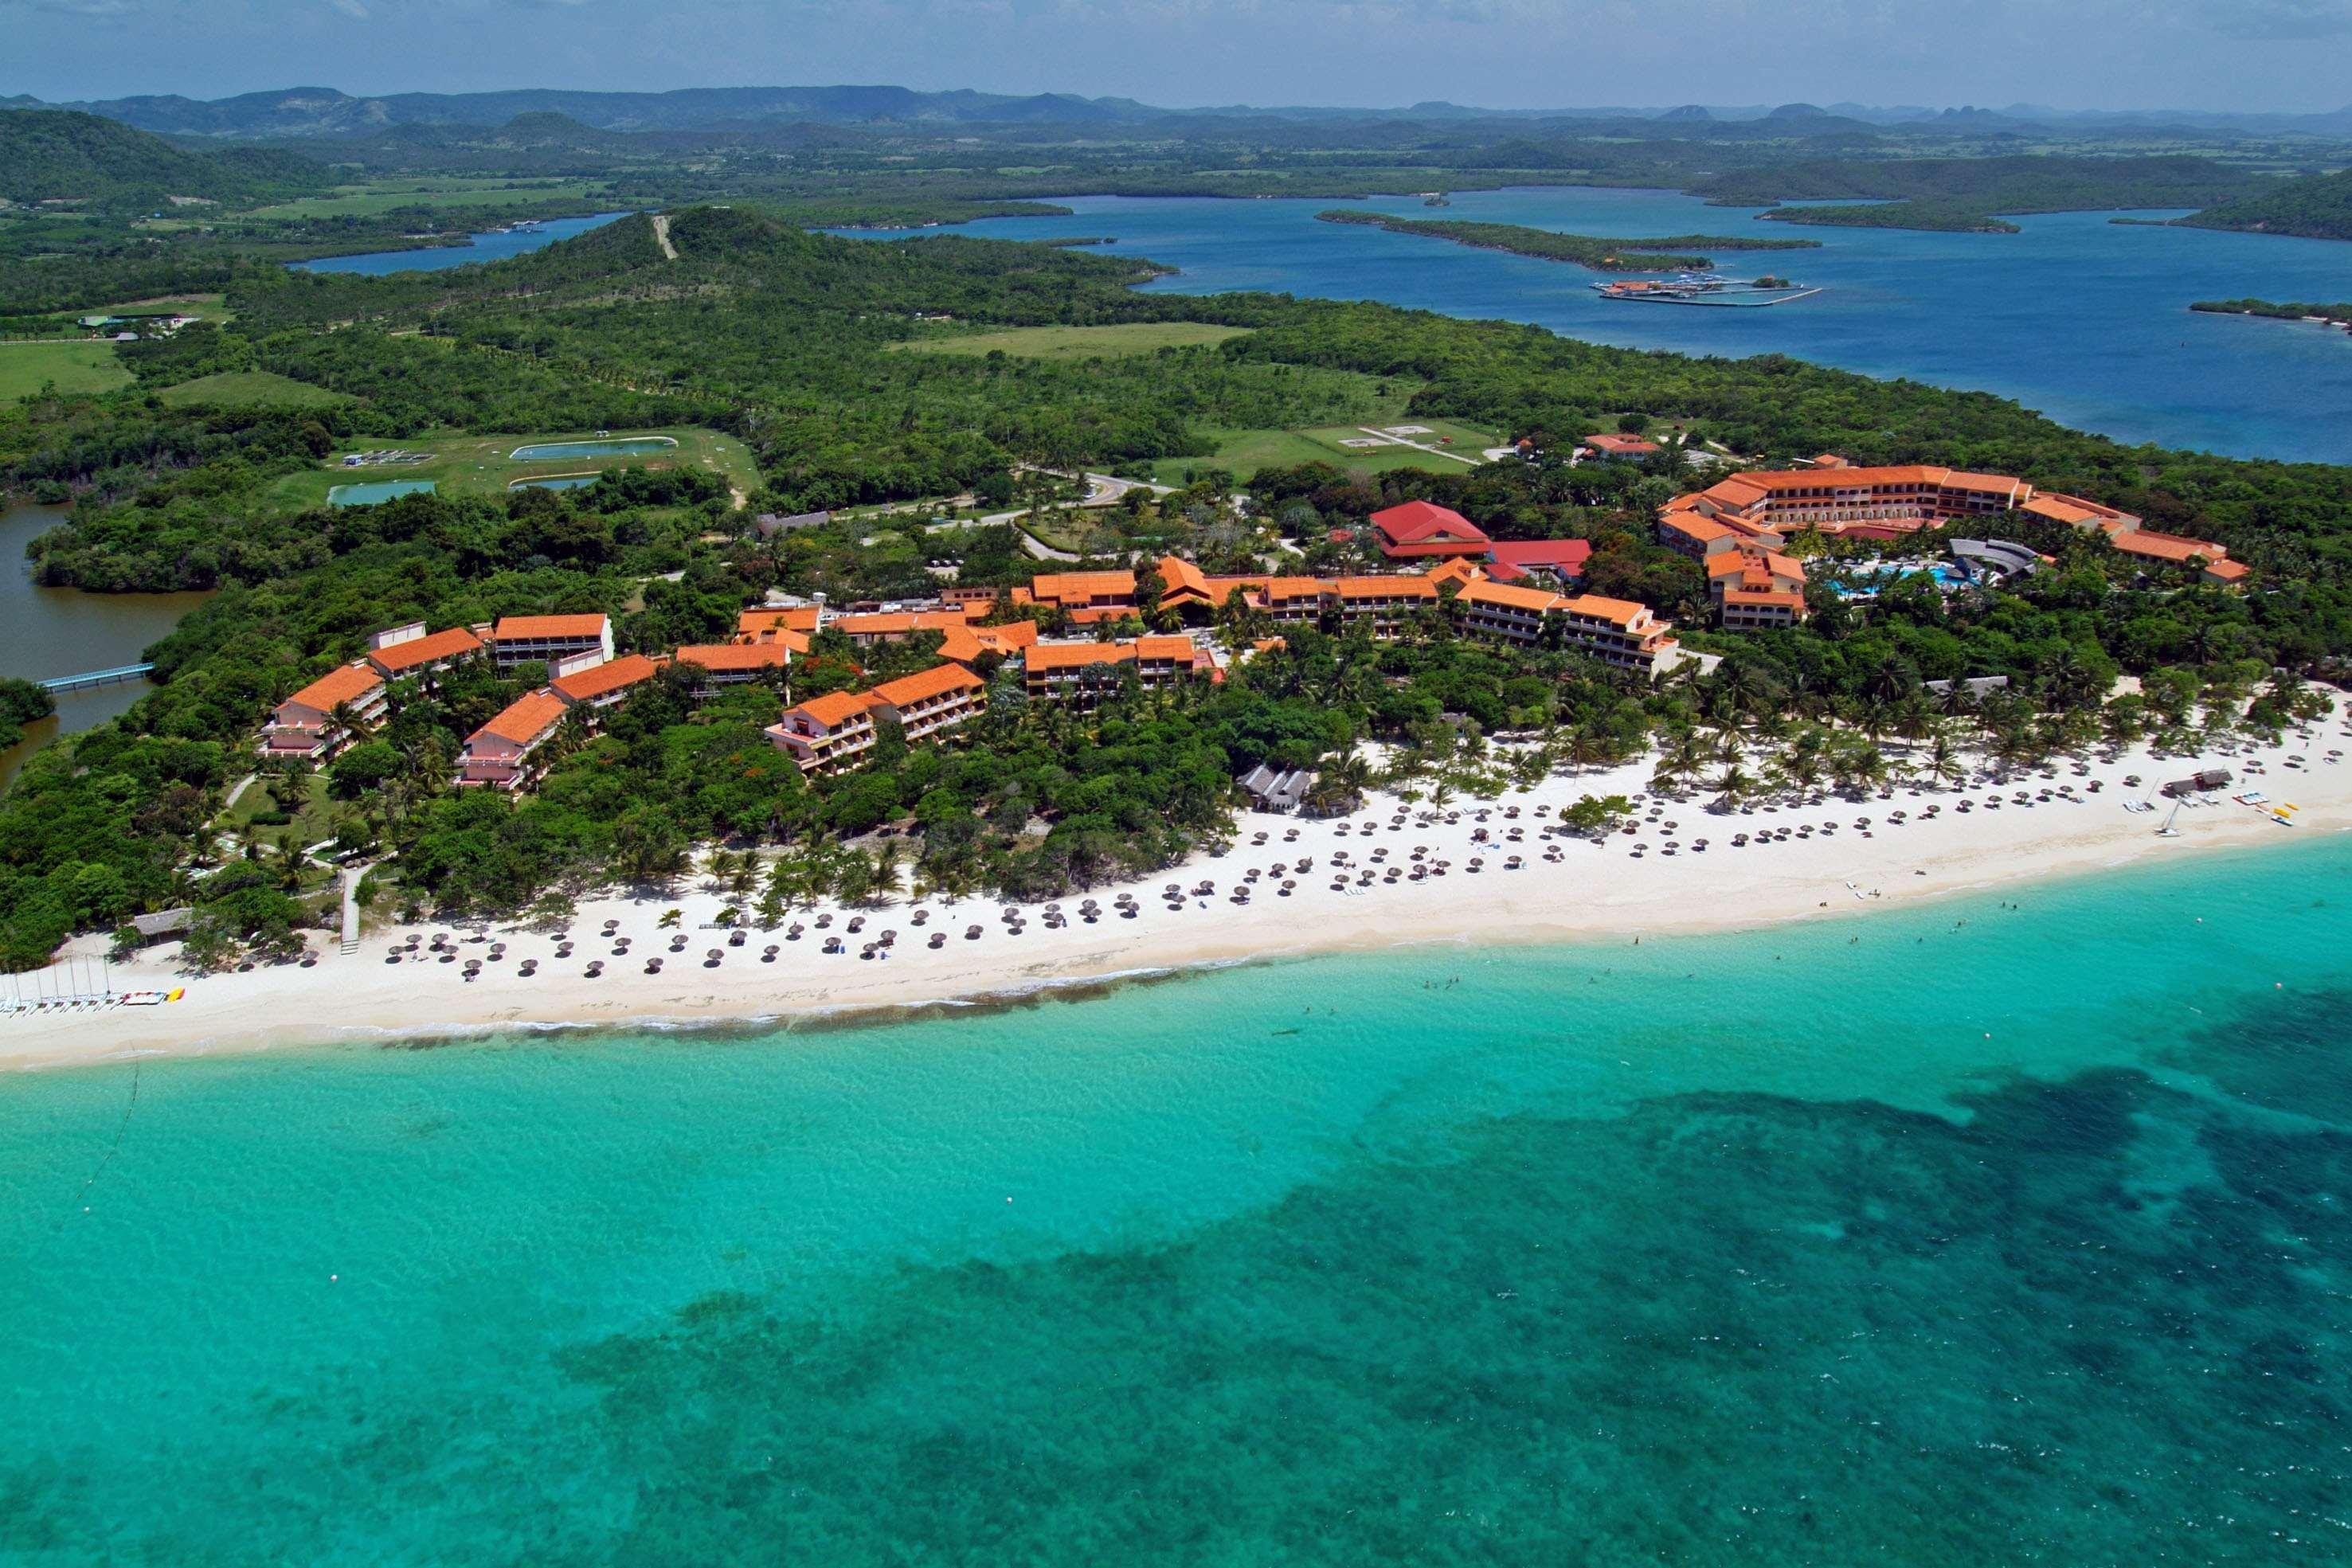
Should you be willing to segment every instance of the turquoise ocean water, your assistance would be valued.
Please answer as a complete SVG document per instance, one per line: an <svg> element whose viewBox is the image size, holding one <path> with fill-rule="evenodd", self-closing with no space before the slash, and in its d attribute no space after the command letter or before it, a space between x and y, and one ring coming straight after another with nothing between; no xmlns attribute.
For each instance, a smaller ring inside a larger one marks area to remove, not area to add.
<svg viewBox="0 0 2352 1568"><path fill-rule="evenodd" d="M1019 1007L814 1031L539 1035L401 1050L352 1046L15 1076L0 1094L0 1561L8 1563L2332 1563L2351 1557L2352 841L2334 838L1769 933L1517 950L1436 947L1227 970Z"/></svg>

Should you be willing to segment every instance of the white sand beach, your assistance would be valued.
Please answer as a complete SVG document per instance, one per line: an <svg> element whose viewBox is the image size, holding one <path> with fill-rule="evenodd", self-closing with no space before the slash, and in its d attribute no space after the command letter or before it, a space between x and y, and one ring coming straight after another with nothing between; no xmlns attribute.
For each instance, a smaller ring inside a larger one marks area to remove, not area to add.
<svg viewBox="0 0 2352 1568"><path fill-rule="evenodd" d="M666 896L583 901L569 926L573 950L559 959L555 934L507 925L371 925L354 955L326 944L313 967L288 965L206 977L183 977L171 945L110 968L113 989L184 986L182 999L159 1005L0 1012L0 1066L27 1068L125 1057L562 1026L614 1026L746 1020L1005 996L1055 984L1309 953L1433 943L1596 942L1865 914L1945 894L2236 846L2285 842L2352 829L2352 728L2339 713L2272 747L2248 743L2198 758L2153 759L2139 749L1950 789L1900 783L1861 800L1834 794L1718 813L1702 790L1683 800L1650 795L1651 761L1551 779L1528 791L1406 806L1380 794L1345 820L1244 814L1232 849L1149 877L1062 898L1059 926L1039 904L1020 908L1017 932L996 900L898 902L855 910L823 904L730 946L726 931L703 928L734 896L683 883ZM1612 793L1639 802L1633 831L1593 840L1547 831L1579 797ZM105 943L90 937L68 955L79 967L0 981L0 997L75 991L95 969ZM2172 806L2155 795L2161 784L2211 766L2232 770L2227 789L2177 813L2177 836L2159 836ZM2230 797L2252 790L2296 808L2291 828ZM859 954L888 930L896 940L869 958ZM443 932L453 938L448 962L431 947ZM1416 855L1444 871L1412 877ZM659 926L670 908L684 911L675 931Z"/></svg>

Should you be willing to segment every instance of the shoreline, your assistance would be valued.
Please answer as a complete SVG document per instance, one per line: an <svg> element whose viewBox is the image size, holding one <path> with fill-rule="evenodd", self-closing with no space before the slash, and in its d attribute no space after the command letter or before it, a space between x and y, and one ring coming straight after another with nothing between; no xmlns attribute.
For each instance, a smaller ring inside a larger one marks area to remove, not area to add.
<svg viewBox="0 0 2352 1568"><path fill-rule="evenodd" d="M331 1044L413 1049L504 1033L596 1030L829 1032L960 1010L1032 1005L1081 989L1175 978L1203 969L1408 947L1576 946L1769 928L2127 867L2180 849L2241 848L2352 830L2352 759L2329 759L2330 741L2352 741L2334 716L2276 748L2240 746L2233 755L2152 762L2142 750L1958 789L1894 785L1891 799L1842 797L1718 814L1703 801L1648 797L1649 758L1587 775L1556 775L1528 791L1448 801L1456 821L1421 821L1424 800L1392 831L1393 798L1378 793L1349 817L1324 821L1244 811L1230 852L1060 899L1070 920L1057 931L1024 904L1023 933L1009 932L995 899L929 900L930 924L915 927L908 901L853 911L827 902L785 917L809 927L797 942L751 926L740 948L698 925L735 897L699 886L664 896L582 899L572 922L575 956L555 960L553 936L503 922L373 926L348 956L329 943L313 969L289 965L193 978L177 976L172 945L112 967L117 989L184 985L184 999L156 1006L0 1015L0 1071ZM1580 795L1643 797L1636 835L1550 840L1538 831ZM2161 782L2219 763L2237 776L2210 805L2179 812L2179 838L2157 837L2163 814L2123 810ZM1445 875L1331 891L1335 851L1359 873L1376 849L1404 869L1415 846L1451 867ZM486 959L493 939L510 950L468 982L457 963L386 960L394 943L452 931L458 956ZM2227 797L2252 789L2300 805L2291 830ZM1811 834L1734 849L1732 835L1769 828ZM855 950L887 928L899 934L889 956L861 960ZM67 956L86 967L104 952L105 938L80 937ZM2078 795L2021 807L2011 798L2065 785ZM633 944L625 958L595 934L610 919ZM1266 872L1244 906L1229 898L1253 866ZM62 968L46 981L13 977L10 990L61 989ZM1172 881L1187 892L1172 911L1159 891ZM1282 896L1274 862L1288 868L1297 890ZM1104 908L1097 924L1076 917L1089 896ZM826 936L841 936L851 951L821 954ZM674 930L658 925L665 907L685 912ZM1121 894L1138 900L1134 919L1117 914ZM533 956L544 967L526 979L515 966ZM582 976L591 958L608 966L599 979ZM1205 902L1191 892L1203 879L1217 885ZM715 969L701 957L715 943L724 957Z"/></svg>

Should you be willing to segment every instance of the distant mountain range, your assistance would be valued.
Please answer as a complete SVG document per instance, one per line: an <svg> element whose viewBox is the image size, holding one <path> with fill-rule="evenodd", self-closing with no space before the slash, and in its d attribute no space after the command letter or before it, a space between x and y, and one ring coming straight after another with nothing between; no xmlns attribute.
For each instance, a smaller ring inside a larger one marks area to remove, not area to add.
<svg viewBox="0 0 2352 1568"><path fill-rule="evenodd" d="M167 136L233 139L351 137L418 126L499 126L526 114L560 114L594 130L621 131L708 131L785 122L1006 124L1131 124L1184 117L1428 120L1644 119L1693 123L1832 120L1881 126L1923 125L1981 131L2073 124L2106 130L2142 124L2279 133L2352 135L2352 107L2322 114L2227 113L2180 110L2084 111L2018 104L2003 109L1810 105L1486 110L1435 100L1387 109L1225 106L1175 110L1122 98L1087 98L1069 94L1003 95L970 90L920 91L895 85L692 89L658 92L608 92L543 89L474 93L354 96L331 88L299 87L205 101L173 94L52 104L26 96L0 99L0 109L76 109Z"/></svg>

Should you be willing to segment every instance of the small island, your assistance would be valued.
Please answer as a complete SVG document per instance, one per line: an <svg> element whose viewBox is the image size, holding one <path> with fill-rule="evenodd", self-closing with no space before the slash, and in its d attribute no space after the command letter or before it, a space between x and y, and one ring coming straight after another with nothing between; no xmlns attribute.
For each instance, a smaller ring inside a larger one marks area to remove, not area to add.
<svg viewBox="0 0 2352 1568"><path fill-rule="evenodd" d="M2254 298L2195 301L2189 308L2195 312L2244 315L2284 319L2328 322L2352 328L2352 303L2322 304L2297 302L2274 302Z"/></svg>
<svg viewBox="0 0 2352 1568"><path fill-rule="evenodd" d="M1598 271L1628 272L1709 269L1714 264L1710 256L1685 248L1704 246L1709 251L1767 251L1819 248L1822 242L1806 239L1791 240L1696 235L1654 238L1617 239L1552 232L1521 225L1444 220L1410 220L1370 212L1328 210L1316 214L1320 221L1373 226L1391 232L1445 240L1461 245L1578 265Z"/></svg>
<svg viewBox="0 0 2352 1568"><path fill-rule="evenodd" d="M1929 200L1911 200L1817 205L1773 207L1756 215L1761 219L1805 225L1876 227L1937 232L1956 232L2012 235L2021 232L2018 225L1967 204Z"/></svg>

